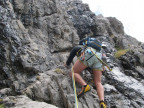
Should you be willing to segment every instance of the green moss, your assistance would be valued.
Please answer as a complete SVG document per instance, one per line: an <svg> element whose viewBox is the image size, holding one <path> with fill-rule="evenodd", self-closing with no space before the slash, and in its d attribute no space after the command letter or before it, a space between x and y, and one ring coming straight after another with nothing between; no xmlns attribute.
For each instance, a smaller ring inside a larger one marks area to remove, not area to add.
<svg viewBox="0 0 144 108"><path fill-rule="evenodd" d="M4 108L4 104L2 104L1 103L0 108Z"/></svg>
<svg viewBox="0 0 144 108"><path fill-rule="evenodd" d="M120 49L115 53L115 57L118 58L125 54L130 50L128 49L121 49L120 51Z"/></svg>
<svg viewBox="0 0 144 108"><path fill-rule="evenodd" d="M59 68L57 68L56 67L55 72L65 74L63 75L67 74Z"/></svg>
<svg viewBox="0 0 144 108"><path fill-rule="evenodd" d="M40 76L36 76L36 79L39 80L40 80Z"/></svg>
<svg viewBox="0 0 144 108"><path fill-rule="evenodd" d="M3 102L3 99L0 99L0 103Z"/></svg>

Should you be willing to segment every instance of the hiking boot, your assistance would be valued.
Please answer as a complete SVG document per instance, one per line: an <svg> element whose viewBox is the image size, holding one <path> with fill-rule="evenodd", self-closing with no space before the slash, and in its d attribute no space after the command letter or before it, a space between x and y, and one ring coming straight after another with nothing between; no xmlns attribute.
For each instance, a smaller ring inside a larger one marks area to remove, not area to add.
<svg viewBox="0 0 144 108"><path fill-rule="evenodd" d="M77 97L79 98L85 94L87 92L91 90L90 86L89 85L85 85L81 88L83 89L79 92Z"/></svg>
<svg viewBox="0 0 144 108"><path fill-rule="evenodd" d="M104 101L100 101L100 108L106 108L106 105Z"/></svg>

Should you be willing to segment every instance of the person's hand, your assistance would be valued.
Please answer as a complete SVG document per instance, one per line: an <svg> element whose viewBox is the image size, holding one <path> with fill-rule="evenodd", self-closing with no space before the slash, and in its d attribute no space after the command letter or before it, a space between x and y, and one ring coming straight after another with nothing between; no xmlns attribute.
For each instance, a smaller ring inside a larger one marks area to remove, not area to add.
<svg viewBox="0 0 144 108"><path fill-rule="evenodd" d="M67 69L70 69L71 67L71 65L67 65L65 62L64 65Z"/></svg>
<svg viewBox="0 0 144 108"><path fill-rule="evenodd" d="M102 56L106 57L106 54L103 53Z"/></svg>
<svg viewBox="0 0 144 108"><path fill-rule="evenodd" d="M66 61L64 64L65 67L67 67Z"/></svg>
<svg viewBox="0 0 144 108"><path fill-rule="evenodd" d="M81 57L82 61L85 60L84 52L82 52Z"/></svg>

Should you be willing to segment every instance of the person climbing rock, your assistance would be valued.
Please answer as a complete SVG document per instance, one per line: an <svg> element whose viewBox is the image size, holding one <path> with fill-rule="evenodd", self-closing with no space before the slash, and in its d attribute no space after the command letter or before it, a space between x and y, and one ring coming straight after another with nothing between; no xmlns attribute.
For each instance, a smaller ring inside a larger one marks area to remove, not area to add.
<svg viewBox="0 0 144 108"><path fill-rule="evenodd" d="M73 68L74 75L75 81L79 83L82 87L81 91L78 93L77 97L79 98L85 94L87 92L91 90L90 86L87 84L81 76L80 73L87 68L90 68L92 71L94 75L94 83L96 87L96 89L100 102L100 108L106 108L106 105L104 101L104 89L101 83L101 78L103 69L103 65L101 61L98 59L102 59L102 53L99 51L89 46L79 46L81 45L77 46L72 49L70 54L67 60L65 65L67 66L70 65L71 62L75 55L79 56L78 57L77 61L74 63ZM70 73L70 77L72 77L72 70Z"/></svg>

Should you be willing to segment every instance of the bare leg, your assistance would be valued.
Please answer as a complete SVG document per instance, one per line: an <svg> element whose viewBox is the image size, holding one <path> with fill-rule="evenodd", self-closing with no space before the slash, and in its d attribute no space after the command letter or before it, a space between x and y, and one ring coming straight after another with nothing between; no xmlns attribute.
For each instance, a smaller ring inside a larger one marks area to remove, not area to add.
<svg viewBox="0 0 144 108"><path fill-rule="evenodd" d="M97 89L97 93L99 97L100 102L102 99L104 102L104 89L101 83L101 80L102 72L97 70L93 70L94 76L94 82Z"/></svg>
<svg viewBox="0 0 144 108"><path fill-rule="evenodd" d="M81 72L87 67L85 65L78 60L77 60L74 65L73 68L74 72L74 76L77 83L78 82L80 85L84 86L82 85L86 85L86 83L80 75L80 71ZM71 70L70 75L72 78L72 72Z"/></svg>

